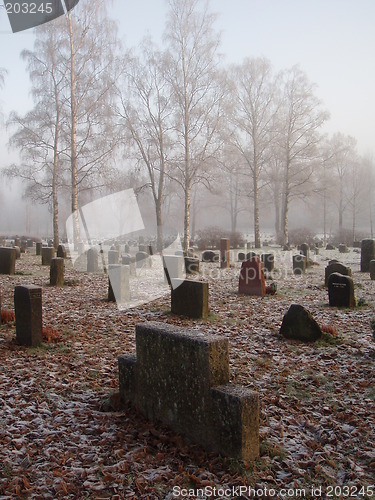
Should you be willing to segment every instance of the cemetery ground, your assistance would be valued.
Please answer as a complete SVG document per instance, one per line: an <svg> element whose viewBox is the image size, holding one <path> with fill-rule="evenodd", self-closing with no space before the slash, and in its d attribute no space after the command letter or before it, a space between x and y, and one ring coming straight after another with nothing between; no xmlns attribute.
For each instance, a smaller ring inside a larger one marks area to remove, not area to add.
<svg viewBox="0 0 375 500"><path fill-rule="evenodd" d="M277 252L275 259L277 294L261 298L237 294L240 263L221 271L218 264L201 263L202 279L210 281L209 320L193 320L171 315L169 295L137 308L120 312L115 304L107 302L108 276L76 272L66 260L65 287L49 287L49 266L40 267L40 257L25 254L17 262L15 276L0 276L3 309L14 309L13 298L14 286L21 284L34 284L43 287L43 322L48 339L38 348L21 347L16 344L14 323L0 326L0 498L100 498L172 499L175 487L191 489L208 487L227 488L245 485L265 491L287 489L305 489L304 498L319 498L311 494L311 487L322 487L321 497L326 499L329 486L350 487L333 491L329 498L370 498L375 475L375 387L374 383L375 343L371 323L374 318L375 286L368 273L359 273L360 254L352 250L346 254L321 249L314 265L298 278L292 274L291 252ZM118 355L135 351L135 325L146 321L161 321L229 338L231 381L257 391L260 398L260 457L253 463L244 463L204 451L200 446L191 444L165 426L147 421L128 404L122 407L118 406ZM324 283L324 268L333 257L352 268L358 307L353 310L328 307L328 293ZM283 339L279 333L283 316L293 302L305 306L326 332L320 341L309 343Z"/></svg>

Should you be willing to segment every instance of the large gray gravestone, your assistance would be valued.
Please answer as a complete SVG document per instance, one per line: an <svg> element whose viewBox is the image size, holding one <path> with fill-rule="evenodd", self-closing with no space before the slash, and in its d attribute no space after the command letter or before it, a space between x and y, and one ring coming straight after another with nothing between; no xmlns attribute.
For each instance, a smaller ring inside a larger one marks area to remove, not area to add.
<svg viewBox="0 0 375 500"><path fill-rule="evenodd" d="M338 273L332 273L328 279L328 283L329 305L336 307L345 307L352 308L356 306L356 302L354 292L354 284L352 278Z"/></svg>
<svg viewBox="0 0 375 500"><path fill-rule="evenodd" d="M64 258L61 257L51 258L50 271L50 285L60 287L64 286Z"/></svg>
<svg viewBox="0 0 375 500"><path fill-rule="evenodd" d="M10 275L14 275L15 273L16 253L16 249L12 248L4 247L0 247L0 274Z"/></svg>
<svg viewBox="0 0 375 500"><path fill-rule="evenodd" d="M42 247L41 251L42 261L42 265L46 265L50 266L51 262L51 261L55 256L55 248L53 247Z"/></svg>
<svg viewBox="0 0 375 500"><path fill-rule="evenodd" d="M175 431L185 435L190 439L208 449L230 457L245 460L253 460L259 456L259 399L258 394L246 388L229 384L229 351L227 338L178 328L171 325L159 323L147 323L136 326L136 355L126 355L119 357L119 376L120 396L123 401L130 400L148 419L160 421L168 425Z"/></svg>
<svg viewBox="0 0 375 500"><path fill-rule="evenodd" d="M370 268L370 261L375 259L375 240L373 239L363 239L361 245L361 261L360 268L361 272L369 272Z"/></svg>
<svg viewBox="0 0 375 500"><path fill-rule="evenodd" d="M16 324L16 337L18 344L26 346L37 346L41 344L43 339L42 328L42 288L32 285L28 285L26 286L16 286L14 293L15 314Z"/></svg>
<svg viewBox="0 0 375 500"><path fill-rule="evenodd" d="M98 260L99 258L99 254L96 248L91 247L87 252L87 272L92 273L98 272L99 268Z"/></svg>
<svg viewBox="0 0 375 500"><path fill-rule="evenodd" d="M333 273L339 273L346 276L352 276L352 272L350 268L346 266L339 262L335 261L331 262L331 260L329 264L325 269L325 286L328 286L328 282L329 276Z"/></svg>
<svg viewBox="0 0 375 500"><path fill-rule="evenodd" d="M171 299L171 310L172 314L198 319L207 319L208 315L208 305L209 287L208 282L183 280L172 280Z"/></svg>
<svg viewBox="0 0 375 500"><path fill-rule="evenodd" d="M108 293L108 301L115 302L115 301L119 304L127 303L130 299L130 288L129 281L130 271L129 266L117 265L108 265L108 276L109 280Z"/></svg>

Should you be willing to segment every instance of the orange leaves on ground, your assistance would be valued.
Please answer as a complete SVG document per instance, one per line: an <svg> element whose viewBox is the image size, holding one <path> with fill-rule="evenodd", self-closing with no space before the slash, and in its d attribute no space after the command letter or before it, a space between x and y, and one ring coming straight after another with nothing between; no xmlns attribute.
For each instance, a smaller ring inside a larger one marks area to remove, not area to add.
<svg viewBox="0 0 375 500"><path fill-rule="evenodd" d="M60 333L55 329L51 327L47 326L43 327L43 339L49 343L57 343L63 340Z"/></svg>
<svg viewBox="0 0 375 500"><path fill-rule="evenodd" d="M4 324L13 322L15 319L15 315L14 311L5 309L6 310L1 310L1 323L3 323Z"/></svg>

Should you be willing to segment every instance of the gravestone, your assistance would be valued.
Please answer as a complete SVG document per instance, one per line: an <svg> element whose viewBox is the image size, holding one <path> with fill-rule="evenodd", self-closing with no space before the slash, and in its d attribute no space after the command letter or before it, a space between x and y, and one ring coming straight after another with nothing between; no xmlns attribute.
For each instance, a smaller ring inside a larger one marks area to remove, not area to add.
<svg viewBox="0 0 375 500"><path fill-rule="evenodd" d="M345 307L352 308L356 306L356 302L354 292L354 284L352 279L350 276L346 276L339 273L333 273L329 276L328 283L329 305L335 307Z"/></svg>
<svg viewBox="0 0 375 500"><path fill-rule="evenodd" d="M353 244L353 248L357 248L357 249L359 248L360 250L361 246L361 241L354 241Z"/></svg>
<svg viewBox="0 0 375 500"><path fill-rule="evenodd" d="M200 270L200 262L198 258L189 257L185 257L184 260L185 266L185 270L186 274L191 275L195 275L199 274Z"/></svg>
<svg viewBox="0 0 375 500"><path fill-rule="evenodd" d="M217 262L219 262L220 257L218 253L210 250L207 250L202 253L202 262L212 263Z"/></svg>
<svg viewBox="0 0 375 500"><path fill-rule="evenodd" d="M230 240L223 237L220 241L220 266L222 269L229 268L230 266Z"/></svg>
<svg viewBox="0 0 375 500"><path fill-rule="evenodd" d="M349 251L348 247L344 244L339 244L338 249L340 254L341 253L348 253Z"/></svg>
<svg viewBox="0 0 375 500"><path fill-rule="evenodd" d="M141 252L148 253L147 248L148 247L144 244L140 244L139 247L139 252Z"/></svg>
<svg viewBox="0 0 375 500"><path fill-rule="evenodd" d="M42 261L42 265L46 265L50 266L52 258L56 257L55 256L55 248L53 247L42 247L41 251Z"/></svg>
<svg viewBox="0 0 375 500"><path fill-rule="evenodd" d="M130 254L130 246L129 244L125 244L124 250L125 254Z"/></svg>
<svg viewBox="0 0 375 500"><path fill-rule="evenodd" d="M261 256L261 260L264 266L265 271L270 272L271 274L274 269L274 264L275 260L274 258L274 254L262 254Z"/></svg>
<svg viewBox="0 0 375 500"><path fill-rule="evenodd" d="M127 303L130 299L130 288L129 281L130 271L129 266L118 265L120 264L114 265L112 264L108 266L108 276L109 280L108 289L108 301L112 302L116 302L119 304Z"/></svg>
<svg viewBox="0 0 375 500"><path fill-rule="evenodd" d="M151 244L149 244L147 248L148 252L150 256L153 256L155 252L154 250L154 246Z"/></svg>
<svg viewBox="0 0 375 500"><path fill-rule="evenodd" d="M16 247L20 247L21 246L21 242L20 238L16 237L14 242L14 246Z"/></svg>
<svg viewBox="0 0 375 500"><path fill-rule="evenodd" d="M176 432L185 435L192 441L199 444L208 450L241 460L248 461L256 459L259 455L259 399L258 394L246 388L230 383L228 338L215 335L182 329L163 323L146 323L136 326L136 355L126 354L118 358L119 374L119 392L122 401L130 401L146 418L167 424Z"/></svg>
<svg viewBox="0 0 375 500"><path fill-rule="evenodd" d="M310 312L306 310L303 306L296 304L292 304L287 312L284 316L280 330L280 334L289 339L294 339L309 342L317 341L322 335L321 328L312 316Z"/></svg>
<svg viewBox="0 0 375 500"><path fill-rule="evenodd" d="M16 251L16 260L20 259L21 255L21 251L19 246L14 246L14 248Z"/></svg>
<svg viewBox="0 0 375 500"><path fill-rule="evenodd" d="M296 275L304 274L306 271L306 258L304 255L298 254L300 255L294 255L293 258L293 273Z"/></svg>
<svg viewBox="0 0 375 500"><path fill-rule="evenodd" d="M361 245L361 261L360 268L361 272L369 272L370 268L370 262L371 260L375 260L375 240L373 239L363 239Z"/></svg>
<svg viewBox="0 0 375 500"><path fill-rule="evenodd" d="M136 258L136 266L138 269L141 268L151 268L152 266L152 262L150 257L147 252L137 252L135 256Z"/></svg>
<svg viewBox="0 0 375 500"><path fill-rule="evenodd" d="M57 258L53 258L51 259L50 270L50 285L60 287L64 286L64 258L58 257Z"/></svg>
<svg viewBox="0 0 375 500"><path fill-rule="evenodd" d="M352 276L352 272L350 268L337 261L329 261L329 265L325 268L325 286L328 286L328 282L329 276L333 273L339 273L346 276Z"/></svg>
<svg viewBox="0 0 375 500"><path fill-rule="evenodd" d="M99 254L96 248L92 247L88 249L87 254L87 272L91 273L95 273L98 272L99 268Z"/></svg>
<svg viewBox="0 0 375 500"><path fill-rule="evenodd" d="M208 307L209 287L208 282L183 280L173 280L171 292L171 313L181 316L185 316L196 319L207 319L208 315Z"/></svg>
<svg viewBox="0 0 375 500"><path fill-rule="evenodd" d="M36 242L36 256L40 256L41 254L42 247L42 243L40 242Z"/></svg>
<svg viewBox="0 0 375 500"><path fill-rule="evenodd" d="M172 286L172 281L176 279L181 280L184 278L184 256L168 255L164 255L163 258L163 265L165 278L169 285Z"/></svg>
<svg viewBox="0 0 375 500"><path fill-rule="evenodd" d="M332 244L327 244L326 246L326 250L334 250L337 248Z"/></svg>
<svg viewBox="0 0 375 500"><path fill-rule="evenodd" d="M309 245L306 243L304 243L300 245L300 250L303 256L304 255L306 258L306 263L308 263L310 258L309 253Z"/></svg>
<svg viewBox="0 0 375 500"><path fill-rule="evenodd" d="M371 260L370 263L370 278L371 280L375 280L375 260Z"/></svg>
<svg viewBox="0 0 375 500"><path fill-rule="evenodd" d="M9 275L14 275L15 273L16 254L16 250L13 248L4 247L0 247L0 274Z"/></svg>
<svg viewBox="0 0 375 500"><path fill-rule="evenodd" d="M120 256L119 252L116 250L110 250L108 253L108 265L115 265L119 264L119 260Z"/></svg>
<svg viewBox="0 0 375 500"><path fill-rule="evenodd" d="M246 260L246 256L244 252L239 252L238 255L238 261L242 262Z"/></svg>
<svg viewBox="0 0 375 500"><path fill-rule="evenodd" d="M66 249L64 245L60 244L58 247L57 252L57 257L65 259L67 256L67 254Z"/></svg>
<svg viewBox="0 0 375 500"><path fill-rule="evenodd" d="M129 266L130 277L131 276L136 276L136 257L129 254L127 254L122 256L122 264L128 266Z"/></svg>
<svg viewBox="0 0 375 500"><path fill-rule="evenodd" d="M27 242L27 246L28 248L32 248L34 243L32 239L28 239Z"/></svg>
<svg viewBox="0 0 375 500"><path fill-rule="evenodd" d="M41 344L43 340L42 325L42 289L34 285L29 285L25 286L16 286L14 293L15 314L16 326L16 340L20 345L29 346L37 346Z"/></svg>
<svg viewBox="0 0 375 500"><path fill-rule="evenodd" d="M265 279L264 274L263 266L258 255L253 258L242 263L239 280L239 293L264 297L266 293Z"/></svg>
<svg viewBox="0 0 375 500"><path fill-rule="evenodd" d="M246 260L249 260L255 257L257 257L257 254L255 252L251 251L252 252L248 252L246 255Z"/></svg>

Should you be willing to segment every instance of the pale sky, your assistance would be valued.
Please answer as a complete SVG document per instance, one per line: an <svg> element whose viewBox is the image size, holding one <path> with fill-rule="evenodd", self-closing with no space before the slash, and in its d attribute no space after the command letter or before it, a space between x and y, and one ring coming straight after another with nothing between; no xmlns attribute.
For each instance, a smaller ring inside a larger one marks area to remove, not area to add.
<svg viewBox="0 0 375 500"><path fill-rule="evenodd" d="M226 62L239 62L245 57L266 56L278 71L298 63L312 81L318 85L317 92L331 114L331 118L326 128L330 132L339 131L357 138L359 151L363 154L374 154L375 88L375 0L211 0L211 9L219 14L217 28L222 31L222 49ZM0 94L0 98L5 115L13 109L25 113L30 105L28 94L28 78L19 55L23 48L33 48L33 30L16 34L11 33L4 9L0 9L0 40L2 44L0 66L7 68L9 72L5 87ZM136 45L147 34L152 35L156 41L160 40L167 10L167 0L113 0L112 17L119 21L120 33L128 47ZM4 151L5 133L2 129L0 136L0 151Z"/></svg>

